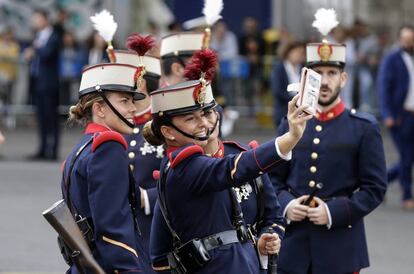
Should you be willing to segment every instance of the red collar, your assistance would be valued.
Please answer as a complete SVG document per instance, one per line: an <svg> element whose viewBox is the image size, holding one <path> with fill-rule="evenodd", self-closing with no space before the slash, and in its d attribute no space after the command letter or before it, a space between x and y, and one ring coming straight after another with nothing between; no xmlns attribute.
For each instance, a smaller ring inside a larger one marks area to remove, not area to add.
<svg viewBox="0 0 414 274"><path fill-rule="evenodd" d="M341 101L329 110L325 112L317 112L316 117L316 119L322 122L331 120L337 117L344 112L345 108L345 106L343 102Z"/></svg>
<svg viewBox="0 0 414 274"><path fill-rule="evenodd" d="M144 124L150 120L151 120L152 116L151 115L151 109L149 108L148 110L142 113L137 116L134 116L134 121L136 125L140 125Z"/></svg>
<svg viewBox="0 0 414 274"><path fill-rule="evenodd" d="M218 149L212 156L214 158L223 158L224 156L224 145L222 141L220 140L218 140L219 144L219 148Z"/></svg>
<svg viewBox="0 0 414 274"><path fill-rule="evenodd" d="M88 123L84 132L86 134L93 134L99 132L107 131L111 131L112 130L103 125L91 122L92 123Z"/></svg>
<svg viewBox="0 0 414 274"><path fill-rule="evenodd" d="M167 155L169 158L169 155L181 147L175 146L168 146L167 149Z"/></svg>

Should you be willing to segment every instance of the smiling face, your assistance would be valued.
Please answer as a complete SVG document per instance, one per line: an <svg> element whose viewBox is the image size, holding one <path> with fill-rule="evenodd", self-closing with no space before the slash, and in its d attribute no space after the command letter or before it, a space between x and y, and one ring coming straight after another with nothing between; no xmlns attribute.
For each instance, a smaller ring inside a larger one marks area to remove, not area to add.
<svg viewBox="0 0 414 274"><path fill-rule="evenodd" d="M206 119L207 119L209 131L212 134L209 136L208 143L213 142L217 142L219 134L219 116L218 112L214 109L208 109L204 111Z"/></svg>
<svg viewBox="0 0 414 274"><path fill-rule="evenodd" d="M340 99L339 95L341 90L345 85L347 78L347 74L341 69L337 67L331 66L320 66L312 68L322 76L321 86L320 90L318 103L321 107L328 108L338 103Z"/></svg>
<svg viewBox="0 0 414 274"><path fill-rule="evenodd" d="M103 103L94 103L93 108L94 121L105 125L111 129L118 132L122 134L132 134L132 129L119 118L111 109L108 105L102 102ZM106 95L108 100L119 113L130 122L133 123L133 118L136 111L136 108L133 101L133 96L131 93L123 92L107 92Z"/></svg>
<svg viewBox="0 0 414 274"><path fill-rule="evenodd" d="M192 113L184 115L176 116L172 118L172 123L178 128L182 131L190 135L197 137L206 137L208 133L208 121L205 114L201 109ZM185 136L172 127L163 125L161 128L161 131L166 140L168 145L177 146L183 146L191 143L199 145L203 147L207 144L207 140L203 141L193 139Z"/></svg>

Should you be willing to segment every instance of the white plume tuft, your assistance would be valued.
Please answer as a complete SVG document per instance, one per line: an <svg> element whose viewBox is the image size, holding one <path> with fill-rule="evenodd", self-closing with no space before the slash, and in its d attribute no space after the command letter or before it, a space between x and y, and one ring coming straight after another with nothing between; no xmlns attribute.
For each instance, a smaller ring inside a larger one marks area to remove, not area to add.
<svg viewBox="0 0 414 274"><path fill-rule="evenodd" d="M315 19L313 22L312 26L318 29L318 30L323 36L327 36L327 35L332 29L338 25L338 22L336 17L336 13L334 9L327 9L321 8L316 11L315 15Z"/></svg>
<svg viewBox="0 0 414 274"><path fill-rule="evenodd" d="M92 21L94 29L100 34L107 43L112 41L114 35L117 29L117 24L114 20L114 18L112 14L105 9L100 12L101 13L96 13L95 15L90 17L91 22Z"/></svg>
<svg viewBox="0 0 414 274"><path fill-rule="evenodd" d="M204 0L204 5L202 13L204 14L206 21L207 25L210 26L215 25L213 24L223 17L220 14L223 9L223 0Z"/></svg>

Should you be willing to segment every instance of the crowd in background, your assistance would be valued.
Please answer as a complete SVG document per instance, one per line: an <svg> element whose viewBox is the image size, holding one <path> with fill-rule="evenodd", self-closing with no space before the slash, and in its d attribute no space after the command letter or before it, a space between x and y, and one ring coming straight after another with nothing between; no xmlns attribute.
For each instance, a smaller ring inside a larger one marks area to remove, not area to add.
<svg viewBox="0 0 414 274"><path fill-rule="evenodd" d="M246 17L241 28L240 35L227 28L225 21L219 21L212 30L211 48L218 52L220 67L215 88L216 95L222 95L221 103L238 108L246 115L253 116L260 112L273 108L273 115L275 126L284 114L285 103L290 97L283 87L288 84L299 80L300 70L305 59L304 43L319 39L311 35L307 40L297 40L294 34L284 29L261 31L259 23L255 18ZM349 77L349 83L343 93L343 99L348 107L360 109L378 115L378 102L375 84L378 65L384 53L391 47L393 40L385 28L375 31L362 21L358 20L350 27L337 27L331 34L329 39L347 45L347 70ZM57 21L53 23L56 30L61 33L61 43L59 58L59 105L69 106L76 101L81 72L83 67L108 60L105 50L107 45L100 36L93 32L86 41L78 41L73 31L64 27L65 11L61 11ZM15 127L15 121L10 109L13 104L13 86L17 79L19 64L27 61L22 54L27 47L31 45L31 41L18 41L14 38L13 31L4 24L0 30L0 112L2 124L9 127ZM149 23L148 32L158 39L169 32L182 31L181 25L177 23L171 24L168 30L162 32L156 24ZM29 105L33 104L33 92L29 83L24 104ZM115 48L125 48L125 45L115 42ZM283 69L287 75L279 75Z"/></svg>

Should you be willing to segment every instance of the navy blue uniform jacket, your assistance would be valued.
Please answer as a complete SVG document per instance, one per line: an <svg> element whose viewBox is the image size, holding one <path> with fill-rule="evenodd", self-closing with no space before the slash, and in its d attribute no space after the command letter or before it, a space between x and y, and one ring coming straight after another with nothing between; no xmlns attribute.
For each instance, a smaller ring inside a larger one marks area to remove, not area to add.
<svg viewBox="0 0 414 274"><path fill-rule="evenodd" d="M163 161L164 166L169 159L171 166L166 179L166 202L172 225L179 235L183 242L196 238L202 238L220 232L233 229L231 205L228 188L244 186L248 181L252 180L282 161L276 152L274 140L254 149L240 153L243 149L235 149L236 154L231 154L221 159L204 156L201 147L195 146L187 146L168 153L169 158ZM254 246L249 242L244 244L236 243L223 246L211 251L212 260L198 273L259 273L259 264ZM156 271L168 270L168 264L165 260L166 254L172 250L170 233L166 227L163 217L157 204L154 213L150 245L151 257ZM246 214L246 218L254 222L257 212L256 202L252 201L251 207ZM265 205L273 208L274 217L266 220L267 225L277 221L277 202L274 198L274 203ZM275 195L272 189L267 195ZM243 202L242 207L244 212Z"/></svg>
<svg viewBox="0 0 414 274"><path fill-rule="evenodd" d="M118 133L114 132L99 124L90 123L86 129L85 134L69 155L64 165L64 178L68 174L70 164L75 154L93 137L93 142L88 145L76 160L70 178L69 192L71 202L68 206L73 205L77 214L90 219L94 230L95 246L92 250L94 257L106 273L122 272L135 273L140 273L146 270L141 258L142 250L138 243L139 235L135 228L133 221L134 217L131 210L128 197L130 190L127 153L126 152L127 145L125 139ZM62 189L67 203L67 199L65 183L62 181ZM70 270L71 273L79 273L74 265ZM138 190L135 197L140 197ZM136 207L141 206L137 200Z"/></svg>
<svg viewBox="0 0 414 274"><path fill-rule="evenodd" d="M332 218L332 225L329 230L326 225L315 225L307 220L299 222L292 222L287 226L278 261L278 266L282 273L297 274L308 273L308 268L312 269L311 273L324 274L342 274L357 271L369 265L368 255L363 218L382 202L386 189L386 172L383 146L378 124L373 116L369 114L346 110L341 102L328 113L322 113L319 118L308 121L303 137L294 149L291 161L282 164L280 168L273 170L273 179L283 211L291 200L302 195L310 194L311 190L308 185L310 181L321 182L324 186L317 196L326 201ZM288 128L286 120L281 125L279 133L283 134Z"/></svg>

